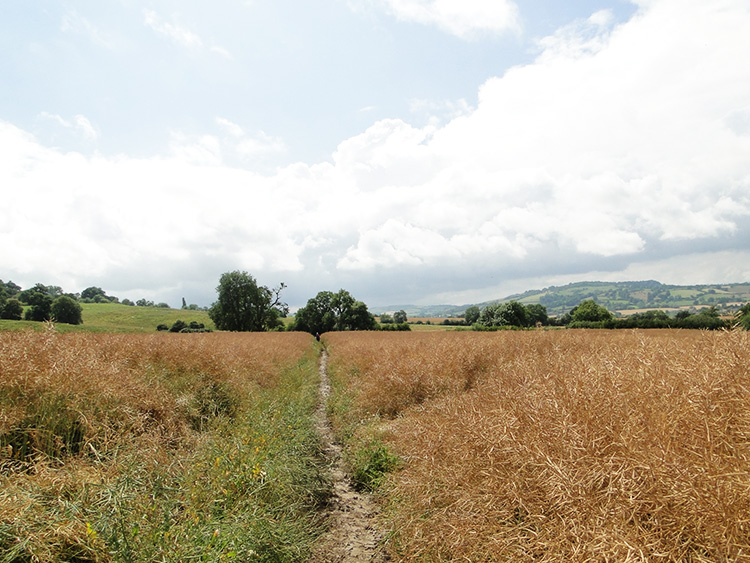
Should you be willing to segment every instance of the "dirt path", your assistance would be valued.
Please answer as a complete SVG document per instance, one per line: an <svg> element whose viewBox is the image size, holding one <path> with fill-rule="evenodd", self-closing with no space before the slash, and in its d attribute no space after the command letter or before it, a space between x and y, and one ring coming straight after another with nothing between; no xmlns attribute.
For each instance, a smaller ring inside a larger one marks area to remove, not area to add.
<svg viewBox="0 0 750 563"><path fill-rule="evenodd" d="M311 561L315 563L384 562L388 560L381 547L384 534L377 529L375 520L378 510L376 505L368 495L355 491L352 487L341 457L341 446L336 443L326 411L326 407L330 391L330 384L327 371L327 353L323 350L320 361L320 377L319 404L316 414L316 425L321 437L325 455L330 465L330 476L334 485L334 493L329 505L327 517L330 522L330 531L321 538L314 551Z"/></svg>

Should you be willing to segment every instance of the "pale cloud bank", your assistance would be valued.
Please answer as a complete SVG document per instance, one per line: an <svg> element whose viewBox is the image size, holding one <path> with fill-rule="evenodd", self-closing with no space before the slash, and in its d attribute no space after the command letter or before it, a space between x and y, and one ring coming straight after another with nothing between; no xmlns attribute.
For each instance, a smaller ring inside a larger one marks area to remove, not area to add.
<svg viewBox="0 0 750 563"><path fill-rule="evenodd" d="M330 162L292 164L261 175L235 159L284 151L283 141L258 132L251 134L227 117L216 118L217 131L198 136L173 133L170 155L147 158L89 156L52 150L12 124L0 121L0 185L13 186L0 213L0 244L6 275L19 283L52 282L72 290L98 284L115 293L149 286L175 297L191 288L210 299L220 272L245 268L265 283L289 282L289 302L298 306L321 289L346 288L375 303L493 298L503 289L536 280L542 286L589 275L625 279L688 276L694 267L716 268L699 272L704 281L750 281L748 269L718 268L718 262L746 258L750 241L750 69L736 54L750 50L750 8L745 1L649 0L629 22L613 27L611 18L600 12L543 40L536 60L488 80L479 90L476 108L464 104L450 121L418 127L398 119L380 120L358 135L341 142Z"/></svg>
<svg viewBox="0 0 750 563"><path fill-rule="evenodd" d="M448 33L463 39L468 39L487 33L496 34L512 31L516 32L520 29L518 9L515 3L508 0L382 0L387 10L399 20L435 26Z"/></svg>

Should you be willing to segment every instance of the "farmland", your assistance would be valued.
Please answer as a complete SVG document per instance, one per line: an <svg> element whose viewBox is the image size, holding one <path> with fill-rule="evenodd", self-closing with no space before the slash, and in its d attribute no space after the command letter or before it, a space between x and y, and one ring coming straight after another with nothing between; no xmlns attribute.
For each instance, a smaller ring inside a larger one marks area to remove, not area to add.
<svg viewBox="0 0 750 563"><path fill-rule="evenodd" d="M328 495L318 457L318 440L310 419L317 402L317 355L307 334L105 334L22 331L0 333L0 561L219 561L224 560L303 561L321 527L318 508Z"/></svg>
<svg viewBox="0 0 750 563"><path fill-rule="evenodd" d="M399 469L386 475L379 489L391 535L389 548L394 559L408 561L693 561L746 560L750 551L750 408L748 401L750 346L747 333L683 331L621 332L540 331L494 333L328 334L326 340L331 356L330 371L338 397L333 410L338 434L355 449L373 452L385 449L402 460Z"/></svg>
<svg viewBox="0 0 750 563"><path fill-rule="evenodd" d="M314 422L318 398L318 354L325 346L332 390L327 411L357 487L374 491L381 508L379 524L388 533L385 547L394 561L740 561L750 553L750 372L750 340L747 332L544 330L516 332L353 332L324 334L321 346L303 333L114 334L81 332L62 334L49 330L0 332L0 561L307 561L326 528L324 509L332 491Z"/></svg>

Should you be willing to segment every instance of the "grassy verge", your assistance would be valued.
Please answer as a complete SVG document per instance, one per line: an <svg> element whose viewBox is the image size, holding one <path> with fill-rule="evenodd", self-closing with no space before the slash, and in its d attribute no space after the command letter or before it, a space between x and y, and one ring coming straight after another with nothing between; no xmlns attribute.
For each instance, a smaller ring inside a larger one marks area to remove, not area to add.
<svg viewBox="0 0 750 563"><path fill-rule="evenodd" d="M0 562L50 561L104 562L109 561L305 561L321 527L318 509L329 493L319 462L319 443L311 421L317 398L317 358L308 336L288 334L124 335L65 335L25 332L0 334L1 367L8 376L0 385Z"/></svg>

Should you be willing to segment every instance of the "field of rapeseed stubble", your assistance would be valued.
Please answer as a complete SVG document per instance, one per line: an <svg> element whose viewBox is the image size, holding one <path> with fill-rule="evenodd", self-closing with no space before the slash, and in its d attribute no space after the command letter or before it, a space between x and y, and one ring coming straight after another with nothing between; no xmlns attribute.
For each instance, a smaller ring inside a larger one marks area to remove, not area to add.
<svg viewBox="0 0 750 563"><path fill-rule="evenodd" d="M310 419L317 400L317 353L308 334L63 334L25 331L0 333L0 562L200 561L304 561L321 526L318 508L328 494L319 461L319 443Z"/></svg>
<svg viewBox="0 0 750 563"><path fill-rule="evenodd" d="M379 452L388 459L400 458L399 470L386 474L378 491L392 532L388 547L395 561L740 561L750 559L750 336L743 332L662 331L566 331L483 333L338 333L325 335L335 393L333 413L338 432L357 452L350 457L355 465L363 452Z"/></svg>

